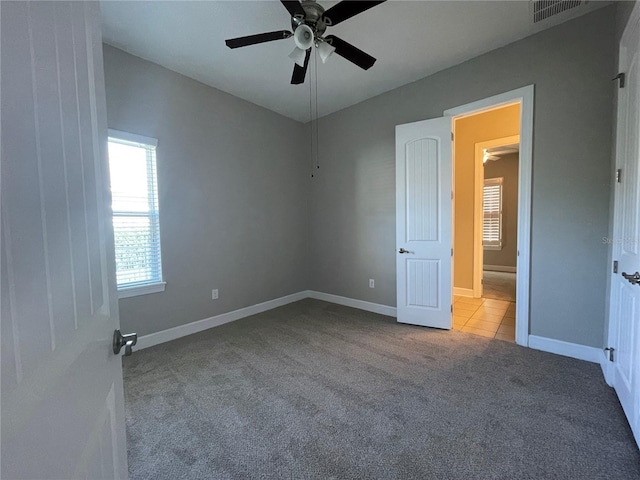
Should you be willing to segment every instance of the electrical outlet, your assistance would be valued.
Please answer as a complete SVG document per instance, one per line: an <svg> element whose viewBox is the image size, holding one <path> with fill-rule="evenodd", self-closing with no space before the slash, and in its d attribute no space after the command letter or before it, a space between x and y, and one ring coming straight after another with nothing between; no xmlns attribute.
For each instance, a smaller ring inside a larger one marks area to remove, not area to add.
<svg viewBox="0 0 640 480"><path fill-rule="evenodd" d="M215 300L219 298L219 294L218 289L213 289L212 292L212 300Z"/></svg>
<svg viewBox="0 0 640 480"><path fill-rule="evenodd" d="M375 288L375 280L373 279L369 279L369 288Z"/></svg>

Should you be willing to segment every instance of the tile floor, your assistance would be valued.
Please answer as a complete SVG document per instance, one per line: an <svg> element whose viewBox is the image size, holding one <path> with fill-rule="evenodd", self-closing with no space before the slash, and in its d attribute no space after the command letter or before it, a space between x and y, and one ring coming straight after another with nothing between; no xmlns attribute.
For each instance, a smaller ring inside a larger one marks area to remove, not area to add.
<svg viewBox="0 0 640 480"><path fill-rule="evenodd" d="M453 329L488 337L507 341L515 342L515 302L486 298L474 298L458 296L454 296L453 315Z"/></svg>

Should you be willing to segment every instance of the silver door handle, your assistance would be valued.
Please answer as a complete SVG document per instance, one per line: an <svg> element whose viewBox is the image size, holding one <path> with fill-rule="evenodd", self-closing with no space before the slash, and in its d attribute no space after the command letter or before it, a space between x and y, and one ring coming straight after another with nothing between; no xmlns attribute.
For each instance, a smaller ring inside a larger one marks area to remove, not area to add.
<svg viewBox="0 0 640 480"><path fill-rule="evenodd" d="M621 275L628 281L633 285L640 285L640 272L636 272L633 274L627 274L626 272L622 272Z"/></svg>
<svg viewBox="0 0 640 480"><path fill-rule="evenodd" d="M400 248L399 251L400 254L406 254L411 253L411 252L403 248Z"/></svg>
<svg viewBox="0 0 640 480"><path fill-rule="evenodd" d="M129 357L132 353L132 348L137 342L137 334L135 333L128 334L122 335L119 329L114 330L113 343L113 351L116 355L120 353L122 347L125 347L125 351L124 355Z"/></svg>

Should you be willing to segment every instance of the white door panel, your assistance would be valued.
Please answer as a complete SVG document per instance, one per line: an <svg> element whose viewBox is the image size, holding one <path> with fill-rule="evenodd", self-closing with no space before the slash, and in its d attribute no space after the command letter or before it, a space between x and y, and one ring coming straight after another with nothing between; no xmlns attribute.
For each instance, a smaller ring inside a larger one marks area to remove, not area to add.
<svg viewBox="0 0 640 480"><path fill-rule="evenodd" d="M608 379L615 389L639 446L640 442L640 285L624 277L640 271L640 231L639 227L640 201L640 4L638 4L624 33L620 47L620 70L626 74L625 87L618 90L618 108L616 158L616 167L620 172L620 181L615 183L613 259L618 262L618 272L611 274L610 320L609 329L609 347L613 348L613 361L609 370Z"/></svg>
<svg viewBox="0 0 640 480"><path fill-rule="evenodd" d="M119 325L110 216L106 144L106 114L98 2L4 2L0 3L2 84L1 99L2 168L1 183L1 360L2 370L1 477L14 479L63 478L127 478L121 360L111 349L112 334Z"/></svg>
<svg viewBox="0 0 640 480"><path fill-rule="evenodd" d="M451 144L451 119L447 117L396 126L396 136L397 254L397 322L451 329L451 193L452 171Z"/></svg>

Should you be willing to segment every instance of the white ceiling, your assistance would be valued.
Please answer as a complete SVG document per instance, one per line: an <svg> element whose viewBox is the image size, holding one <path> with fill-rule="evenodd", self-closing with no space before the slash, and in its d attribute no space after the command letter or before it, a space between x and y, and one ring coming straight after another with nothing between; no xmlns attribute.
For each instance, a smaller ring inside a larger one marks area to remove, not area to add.
<svg viewBox="0 0 640 480"><path fill-rule="evenodd" d="M304 123L310 119L310 89L315 90L313 58L304 85L290 85L293 62L288 56L295 46L292 38L231 50L225 46L224 39L291 28L289 14L278 0L246 1L105 1L101 2L104 42L214 87ZM319 117L328 114L429 75L532 34L541 29L606 5L611 2L589 2L542 24L532 25L529 1L413 1L391 0L326 30L378 58L376 64L367 72L334 54L325 65L318 59L317 81ZM320 4L327 8L338 2L320 0Z"/></svg>

